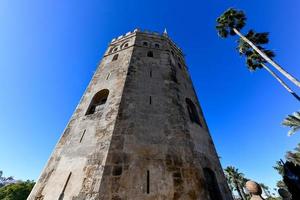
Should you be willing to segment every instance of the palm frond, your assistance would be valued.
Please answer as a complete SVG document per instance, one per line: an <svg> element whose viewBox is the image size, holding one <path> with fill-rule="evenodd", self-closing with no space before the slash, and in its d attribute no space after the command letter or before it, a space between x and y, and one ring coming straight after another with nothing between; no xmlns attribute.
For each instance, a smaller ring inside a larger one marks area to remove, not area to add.
<svg viewBox="0 0 300 200"><path fill-rule="evenodd" d="M289 115L283 120L282 124L291 128L291 129L288 133L289 136L292 135L299 130L300 130L300 112L298 111L296 112L292 113L294 114Z"/></svg>
<svg viewBox="0 0 300 200"><path fill-rule="evenodd" d="M221 16L217 18L216 22L217 22L216 28L219 36L223 38L225 38L229 35L235 35L235 33L233 30L234 28L238 30L240 30L245 26L246 22L246 17L243 11L236 10L232 8L230 8L224 12Z"/></svg>

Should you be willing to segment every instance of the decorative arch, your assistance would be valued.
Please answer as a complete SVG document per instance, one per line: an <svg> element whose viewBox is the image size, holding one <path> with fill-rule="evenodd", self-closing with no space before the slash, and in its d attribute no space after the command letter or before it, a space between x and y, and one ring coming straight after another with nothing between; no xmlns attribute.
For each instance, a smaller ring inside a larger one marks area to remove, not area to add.
<svg viewBox="0 0 300 200"><path fill-rule="evenodd" d="M115 47L111 47L108 53L112 53Z"/></svg>
<svg viewBox="0 0 300 200"><path fill-rule="evenodd" d="M186 99L186 104L189 115L191 122L199 124L201 126L202 126L196 107L192 101L191 99L187 98Z"/></svg>
<svg viewBox="0 0 300 200"><path fill-rule="evenodd" d="M222 200L222 198L218 183L215 175L214 171L213 171L209 168L205 167L207 168L203 168L204 175L206 184L209 194L211 200Z"/></svg>
<svg viewBox="0 0 300 200"><path fill-rule="evenodd" d="M94 112L98 112L102 107L103 109L103 107L107 100L109 94L109 90L107 89L103 89L96 93L92 99L92 100L86 113L86 115L90 115L96 113Z"/></svg>
<svg viewBox="0 0 300 200"><path fill-rule="evenodd" d="M121 46L121 49L125 48L129 46L129 41L125 41Z"/></svg>

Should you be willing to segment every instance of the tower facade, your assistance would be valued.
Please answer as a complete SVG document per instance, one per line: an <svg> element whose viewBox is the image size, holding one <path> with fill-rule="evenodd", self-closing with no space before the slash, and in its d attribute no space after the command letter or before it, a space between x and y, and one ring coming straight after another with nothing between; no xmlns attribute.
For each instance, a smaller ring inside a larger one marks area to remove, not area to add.
<svg viewBox="0 0 300 200"><path fill-rule="evenodd" d="M213 143L187 69L182 52L166 33L160 34L136 30L112 40L83 96L30 195L27 200L147 200L232 200L231 192L228 187Z"/></svg>

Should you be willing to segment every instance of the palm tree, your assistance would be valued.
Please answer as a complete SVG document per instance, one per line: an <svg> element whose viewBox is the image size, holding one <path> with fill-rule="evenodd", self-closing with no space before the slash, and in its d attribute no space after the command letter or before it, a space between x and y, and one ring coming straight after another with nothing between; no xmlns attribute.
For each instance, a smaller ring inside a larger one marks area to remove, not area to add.
<svg viewBox="0 0 300 200"><path fill-rule="evenodd" d="M266 185L262 183L260 183L260 185L264 193L267 197L267 198L271 197L271 193L269 187Z"/></svg>
<svg viewBox="0 0 300 200"><path fill-rule="evenodd" d="M0 170L0 188L6 185L15 181L12 176L6 177L3 176L3 171Z"/></svg>
<svg viewBox="0 0 300 200"><path fill-rule="evenodd" d="M286 158L287 160L292 162L297 165L300 165L300 142L297 147L294 150L294 152L290 151L289 150L286 154Z"/></svg>
<svg viewBox="0 0 300 200"><path fill-rule="evenodd" d="M285 70L278 64L275 62L262 51L250 40L241 33L240 30L245 26L246 22L246 17L243 11L239 11L232 8L231 8L227 10L218 18L217 19L217 24L216 28L218 32L218 34L221 38L225 38L229 35L237 35L245 42L255 51L267 62L271 64L274 67L287 78L292 82L299 87L300 87L300 82L294 77Z"/></svg>
<svg viewBox="0 0 300 200"><path fill-rule="evenodd" d="M281 161L276 161L276 165L272 167L282 176L284 175L284 171L283 162Z"/></svg>
<svg viewBox="0 0 300 200"><path fill-rule="evenodd" d="M284 189L288 191L288 189L286 185L283 180L279 180L278 182L277 180L276 187Z"/></svg>
<svg viewBox="0 0 300 200"><path fill-rule="evenodd" d="M284 169L283 162L281 159L280 161L276 161L276 165L272 167L278 172L279 176L280 174L283 178L284 174ZM277 188L281 188L287 190L289 189L287 187L283 180L279 180L278 182L277 180L276 186Z"/></svg>
<svg viewBox="0 0 300 200"><path fill-rule="evenodd" d="M243 189L244 185L242 185L244 180L244 174L239 172L238 169L232 166L228 166L228 167L224 169L225 174L227 179L232 186L237 192L239 196L242 200L246 200L245 195Z"/></svg>
<svg viewBox="0 0 300 200"><path fill-rule="evenodd" d="M300 101L300 97L277 75L271 69L266 66L266 60L264 59L255 51L241 38L238 41L238 45L237 50L239 51L240 55L242 55L246 56L246 63L250 71L256 71L257 69L261 69L263 68L269 72L285 89L299 101ZM268 33L256 33L255 31L251 30L244 36L250 39L251 39L256 46L270 58L274 58L275 56L274 52L270 50L265 49L259 45L262 45L268 43Z"/></svg>
<svg viewBox="0 0 300 200"><path fill-rule="evenodd" d="M287 117L286 117L282 123L282 124L291 128L291 129L288 133L289 136L292 135L299 130L300 130L300 112L298 111L296 112L295 112Z"/></svg>

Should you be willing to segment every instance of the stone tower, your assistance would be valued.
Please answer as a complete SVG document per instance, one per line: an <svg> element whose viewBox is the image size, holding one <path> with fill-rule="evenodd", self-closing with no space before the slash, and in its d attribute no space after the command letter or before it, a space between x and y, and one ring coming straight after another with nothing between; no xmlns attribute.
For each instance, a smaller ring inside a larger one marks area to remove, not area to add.
<svg viewBox="0 0 300 200"><path fill-rule="evenodd" d="M187 69L182 52L168 36L166 32L162 35L157 33L135 30L112 40L100 64L42 173L28 199L33 200L197 200L232 200L220 163Z"/></svg>

